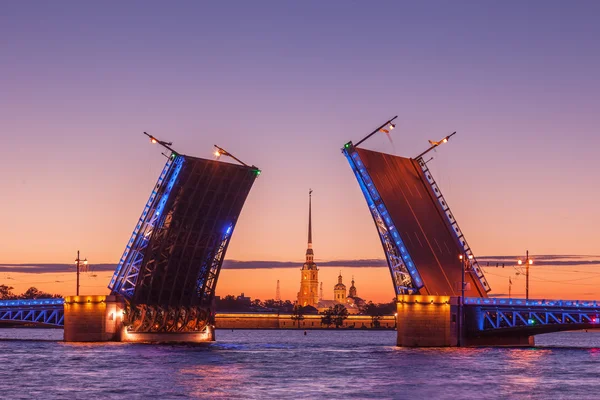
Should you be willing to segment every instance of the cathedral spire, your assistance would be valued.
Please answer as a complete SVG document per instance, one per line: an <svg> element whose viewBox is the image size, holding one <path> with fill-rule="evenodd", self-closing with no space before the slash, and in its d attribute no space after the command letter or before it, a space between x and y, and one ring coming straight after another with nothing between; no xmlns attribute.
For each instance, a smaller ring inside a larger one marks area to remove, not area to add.
<svg viewBox="0 0 600 400"><path fill-rule="evenodd" d="M314 253L312 247L312 211L311 207L312 207L311 203L312 199L312 189L309 189L309 212L308 235L308 244L306 252L306 263L311 269L317 267L314 264Z"/></svg>
<svg viewBox="0 0 600 400"><path fill-rule="evenodd" d="M309 214L308 233L308 249L312 249L312 220L311 203L312 193L312 189L309 189Z"/></svg>

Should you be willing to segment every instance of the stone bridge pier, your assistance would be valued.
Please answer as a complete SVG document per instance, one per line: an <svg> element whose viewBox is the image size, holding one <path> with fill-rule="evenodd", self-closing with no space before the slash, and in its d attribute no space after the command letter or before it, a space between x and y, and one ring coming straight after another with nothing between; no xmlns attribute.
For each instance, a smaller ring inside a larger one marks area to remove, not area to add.
<svg viewBox="0 0 600 400"><path fill-rule="evenodd" d="M464 306L464 317L461 319L460 304L460 297L416 295L400 295L397 299L397 345L404 347L445 347L468 346L534 346L534 338L531 331L524 330L488 331L481 330L479 326L482 320L481 311L478 307Z"/></svg>

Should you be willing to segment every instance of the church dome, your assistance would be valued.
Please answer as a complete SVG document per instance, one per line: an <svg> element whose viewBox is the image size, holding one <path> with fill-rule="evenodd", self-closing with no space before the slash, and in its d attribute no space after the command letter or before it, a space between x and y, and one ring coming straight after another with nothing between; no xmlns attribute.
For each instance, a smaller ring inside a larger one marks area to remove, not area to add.
<svg viewBox="0 0 600 400"><path fill-rule="evenodd" d="M338 277L338 283L334 286L334 290L346 290L346 286L343 284L342 279L341 270L340 273Z"/></svg>

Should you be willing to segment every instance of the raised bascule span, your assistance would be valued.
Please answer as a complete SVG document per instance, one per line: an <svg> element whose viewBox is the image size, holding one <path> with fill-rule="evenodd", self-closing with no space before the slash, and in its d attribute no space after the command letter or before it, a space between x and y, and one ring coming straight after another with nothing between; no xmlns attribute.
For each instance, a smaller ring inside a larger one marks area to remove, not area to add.
<svg viewBox="0 0 600 400"><path fill-rule="evenodd" d="M256 166L246 164L222 148L215 145L217 158L222 155L231 157L237 164L200 158L182 154L172 149L172 145L145 133L153 143L164 147L167 160L137 222L123 254L108 286L111 291L109 296L73 296L57 300L0 302L0 322L64 325L66 341L103 341L110 340L164 342L176 341L191 342L214 340L214 299L216 286L223 260L243 206L254 182L261 172Z"/></svg>
<svg viewBox="0 0 600 400"><path fill-rule="evenodd" d="M430 141L431 147L414 158L402 157L365 149L359 146L378 132L389 134L394 127L394 116L357 143L347 142L341 150L347 159L366 201L377 230L390 271L398 305L397 314L398 346L524 345L532 345L534 334L585 327L594 328L600 324L600 308L596 302L568 301L541 302L521 299L488 299L488 293L491 289L455 217L428 167L424 156L451 138L455 132L438 141ZM561 312L567 306L567 312Z"/></svg>
<svg viewBox="0 0 600 400"><path fill-rule="evenodd" d="M256 167L233 164L172 153L167 162L134 230L109 286L113 295L121 295L126 299L129 326L128 332L180 332L199 331L214 323L214 315L211 311L218 276L226 251L240 213L254 181L260 172Z"/></svg>
<svg viewBox="0 0 600 400"><path fill-rule="evenodd" d="M261 174L257 167L248 165L217 146L216 156L228 155L240 164L235 164L183 155L176 152L167 144L149 135L153 143L158 142L170 151L165 165L136 225L109 285L111 295L124 297L126 304L126 335L158 333L192 333L213 331L214 325L214 309L213 304L218 276L231 238L244 203L256 178Z"/></svg>
<svg viewBox="0 0 600 400"><path fill-rule="evenodd" d="M462 265L458 255L473 256L471 266L466 275L466 295L486 297L490 288L447 203L422 157L415 159L400 157L364 149L349 145L343 150L353 170L365 197L379 234L386 256L396 294L414 294L460 296Z"/></svg>

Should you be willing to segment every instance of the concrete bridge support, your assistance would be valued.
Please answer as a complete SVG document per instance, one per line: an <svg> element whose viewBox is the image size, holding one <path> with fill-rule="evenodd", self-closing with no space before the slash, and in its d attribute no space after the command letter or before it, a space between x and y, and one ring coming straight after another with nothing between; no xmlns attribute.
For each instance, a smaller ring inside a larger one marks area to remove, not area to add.
<svg viewBox="0 0 600 400"><path fill-rule="evenodd" d="M447 296L401 295L397 298L397 345L407 347L440 347L457 346L459 342L457 336L459 319L458 318L458 298Z"/></svg>
<svg viewBox="0 0 600 400"><path fill-rule="evenodd" d="M113 295L109 296L97 295L95 296L70 296L65 298L64 307L64 340L68 342L91 342L118 341L123 323L124 300L119 296Z"/></svg>
<svg viewBox="0 0 600 400"><path fill-rule="evenodd" d="M112 295L108 296L73 296L65 298L64 307L64 341L69 342L103 342L110 341L156 343L194 343L215 341L214 328L211 324L200 332L176 332L172 333L154 332L129 332L123 322L125 302L121 296Z"/></svg>
<svg viewBox="0 0 600 400"><path fill-rule="evenodd" d="M482 331L483 315L480 307L465 306L464 318L460 318L460 298L447 296L400 295L397 300L397 345L405 347L434 347L477 346L523 346L528 347L534 345L534 338L529 331L519 329L496 331Z"/></svg>

